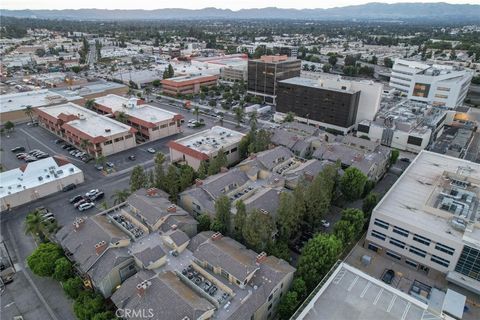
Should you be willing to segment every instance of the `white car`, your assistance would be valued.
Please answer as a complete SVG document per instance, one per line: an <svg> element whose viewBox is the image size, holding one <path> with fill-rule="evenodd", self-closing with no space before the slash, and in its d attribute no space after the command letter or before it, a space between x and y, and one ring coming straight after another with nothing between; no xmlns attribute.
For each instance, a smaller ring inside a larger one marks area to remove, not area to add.
<svg viewBox="0 0 480 320"><path fill-rule="evenodd" d="M88 202L81 204L78 208L79 211L84 211L94 207L96 205L92 202Z"/></svg>
<svg viewBox="0 0 480 320"><path fill-rule="evenodd" d="M197 122L195 121L191 123L189 123L188 122L187 127L191 128L195 128L197 126Z"/></svg>
<svg viewBox="0 0 480 320"><path fill-rule="evenodd" d="M329 222L325 220L321 220L322 226L326 228L330 227L330 223Z"/></svg>
<svg viewBox="0 0 480 320"><path fill-rule="evenodd" d="M191 119L188 121L189 124L193 123L191 124L196 123L196 120L195 119Z"/></svg>
<svg viewBox="0 0 480 320"><path fill-rule="evenodd" d="M150 153L154 154L156 152L155 149L151 148L149 148L146 150Z"/></svg>
<svg viewBox="0 0 480 320"><path fill-rule="evenodd" d="M87 196L85 197L90 197L96 195L98 192L99 194L99 189L93 189L89 191L85 194Z"/></svg>

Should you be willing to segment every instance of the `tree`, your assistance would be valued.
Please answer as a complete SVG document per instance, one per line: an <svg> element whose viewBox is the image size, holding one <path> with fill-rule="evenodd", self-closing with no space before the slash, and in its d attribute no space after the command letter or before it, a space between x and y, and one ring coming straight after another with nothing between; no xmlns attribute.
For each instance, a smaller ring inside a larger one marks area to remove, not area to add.
<svg viewBox="0 0 480 320"><path fill-rule="evenodd" d="M301 277L297 277L292 283L292 285L291 290L296 292L297 293L300 300L302 300L306 297L307 293L307 287L305 282Z"/></svg>
<svg viewBox="0 0 480 320"><path fill-rule="evenodd" d="M96 158L96 164L99 165L103 166L104 167L107 161L107 158L103 155L101 155Z"/></svg>
<svg viewBox="0 0 480 320"><path fill-rule="evenodd" d="M179 176L177 170L177 169L173 164L169 165L165 179L165 182L164 187L166 192L170 194L170 199L172 202L176 202L177 200L178 195L179 191Z"/></svg>
<svg viewBox="0 0 480 320"><path fill-rule="evenodd" d="M243 201L242 200L238 200L235 204L236 210L236 212L233 219L234 219L234 235L235 239L241 242L243 242L243 231L245 224L246 218L247 216L246 207Z"/></svg>
<svg viewBox="0 0 480 320"><path fill-rule="evenodd" d="M33 121L33 109L31 105L29 105L25 107L25 111L24 111L27 116L30 117L31 122L33 123L34 119Z"/></svg>
<svg viewBox="0 0 480 320"><path fill-rule="evenodd" d="M213 224L215 227L214 231L218 231L224 234L228 234L231 226L231 205L230 201L228 197L222 194L215 202L215 216Z"/></svg>
<svg viewBox="0 0 480 320"><path fill-rule="evenodd" d="M259 210L255 209L248 214L245 223L242 234L244 238L247 245L248 246L255 251L259 252L264 251L269 244L272 238L273 233L275 229L274 223L271 216Z"/></svg>
<svg viewBox="0 0 480 320"><path fill-rule="evenodd" d="M147 184L147 177L142 166L138 165L137 164L132 171L130 179L130 188L131 192L135 192L139 189L144 188Z"/></svg>
<svg viewBox="0 0 480 320"><path fill-rule="evenodd" d="M95 314L92 320L110 320L117 319L114 313L110 311L106 311L99 313Z"/></svg>
<svg viewBox="0 0 480 320"><path fill-rule="evenodd" d="M197 124L199 120L199 115L200 111L199 110L199 106L197 105L195 105L193 111L193 113L196 117Z"/></svg>
<svg viewBox="0 0 480 320"><path fill-rule="evenodd" d="M154 167L155 183L155 187L162 189L165 189L164 183L165 177L164 167L165 157L163 153L159 152L155 155L154 162Z"/></svg>
<svg viewBox="0 0 480 320"><path fill-rule="evenodd" d="M5 130L8 131L8 132L13 130L15 126L16 125L12 122L10 121L7 121L4 125Z"/></svg>
<svg viewBox="0 0 480 320"><path fill-rule="evenodd" d="M316 70L316 65L312 64L311 66L310 64L310 71L315 72Z"/></svg>
<svg viewBox="0 0 480 320"><path fill-rule="evenodd" d="M67 280L71 277L73 273L73 269L72 264L66 257L61 257L55 261L55 267L54 272L52 277L56 280L62 282Z"/></svg>
<svg viewBox="0 0 480 320"><path fill-rule="evenodd" d="M378 57L377 59L376 55L373 55L370 61L370 63L376 65L378 61Z"/></svg>
<svg viewBox="0 0 480 320"><path fill-rule="evenodd" d="M281 320L288 320L292 316L296 309L299 303L299 300L297 292L293 291L288 291L282 298L279 304L278 310L278 314Z"/></svg>
<svg viewBox="0 0 480 320"><path fill-rule="evenodd" d="M349 65L345 65L343 68L343 73L348 76L355 76L357 73L357 68L355 66Z"/></svg>
<svg viewBox="0 0 480 320"><path fill-rule="evenodd" d="M94 316L97 314L105 311L105 303L103 298L100 294L87 291L82 291L79 295L75 301L73 307L75 315L78 319L87 320L93 320Z"/></svg>
<svg viewBox="0 0 480 320"><path fill-rule="evenodd" d="M91 99L89 99L85 102L84 106L85 108L90 109L90 110L94 108L95 104L95 100Z"/></svg>
<svg viewBox="0 0 480 320"><path fill-rule="evenodd" d="M322 67L322 71L326 73L330 72L331 68L332 70L332 65L328 63L324 64Z"/></svg>
<svg viewBox="0 0 480 320"><path fill-rule="evenodd" d="M335 66L338 60L337 56L335 55L330 55L328 59L328 63L332 66Z"/></svg>
<svg viewBox="0 0 480 320"><path fill-rule="evenodd" d="M297 271L297 275L303 278L309 291L313 290L322 278L336 261L342 249L342 242L333 235L327 235L319 233L313 238L309 240L303 249L298 264Z"/></svg>
<svg viewBox="0 0 480 320"><path fill-rule="evenodd" d="M368 218L370 217L373 210L378 202L378 195L375 193L371 192L363 199L362 208L366 218Z"/></svg>
<svg viewBox="0 0 480 320"><path fill-rule="evenodd" d="M160 87L161 83L162 82L158 79L154 79L156 80L152 81L152 85L156 88Z"/></svg>
<svg viewBox="0 0 480 320"><path fill-rule="evenodd" d="M249 116L250 122L250 131L253 133L251 134L255 134L257 130L258 120L258 115L256 111L252 111Z"/></svg>
<svg viewBox="0 0 480 320"><path fill-rule="evenodd" d="M339 239L346 245L356 238L359 235L363 228L365 220L364 219L364 214L361 210L353 208L349 208L342 211L342 215L341 220L336 223L334 227L334 233L337 237Z"/></svg>
<svg viewBox="0 0 480 320"><path fill-rule="evenodd" d="M27 259L28 266L32 271L35 274L42 277L52 276L54 273L57 259L61 258L63 254L62 250L57 244L49 243L41 243L33 252Z"/></svg>
<svg viewBox="0 0 480 320"><path fill-rule="evenodd" d="M83 291L84 287L82 279L79 277L75 277L69 279L64 282L62 282L62 286L64 291L68 297L72 299L76 299L80 293L81 292Z"/></svg>
<svg viewBox="0 0 480 320"><path fill-rule="evenodd" d="M209 162L208 171L208 175L213 175L219 173L221 168L224 167L228 166L228 159L222 147L218 152L216 157L212 160Z"/></svg>
<svg viewBox="0 0 480 320"><path fill-rule="evenodd" d="M181 192L190 186L191 186L193 182L195 177L195 173L192 167L188 166L189 165L185 165L180 168L179 183L179 188Z"/></svg>
<svg viewBox="0 0 480 320"><path fill-rule="evenodd" d="M392 68L394 63L393 60L388 57L385 57L384 60L384 66L390 68Z"/></svg>
<svg viewBox="0 0 480 320"><path fill-rule="evenodd" d="M235 118L237 122L236 126L239 127L240 127L240 123L243 122L244 116L244 111L242 107L238 106L239 107L235 108Z"/></svg>
<svg viewBox="0 0 480 320"><path fill-rule="evenodd" d="M300 222L300 218L297 211L295 207L295 200L291 194L284 192L280 196L279 205L276 218L277 220L278 232L279 238L285 241L290 240L291 236L295 233L298 227Z"/></svg>
<svg viewBox="0 0 480 320"><path fill-rule="evenodd" d="M129 117L125 112L121 111L117 113L116 112L115 119L118 121L122 123L127 123L127 122L129 118Z"/></svg>
<svg viewBox="0 0 480 320"><path fill-rule="evenodd" d="M131 193L129 189L124 189L122 190L116 190L112 196L111 197L113 200L114 198L114 205L117 205L121 203L125 202L130 195Z"/></svg>
<svg viewBox="0 0 480 320"><path fill-rule="evenodd" d="M42 216L36 211L28 214L26 218L25 225L25 233L28 234L32 234L32 236L37 237L38 237L41 242L45 241L45 226L42 221Z"/></svg>
<svg viewBox="0 0 480 320"><path fill-rule="evenodd" d="M170 78L174 77L174 69L170 63L168 66L168 78Z"/></svg>
<svg viewBox="0 0 480 320"><path fill-rule="evenodd" d="M200 179L204 179L206 178L208 173L208 169L209 165L207 161L203 160L202 160L199 167L197 171L197 177Z"/></svg>
<svg viewBox="0 0 480 320"><path fill-rule="evenodd" d="M210 230L211 222L210 216L206 214L200 214L197 218L198 223L197 228L198 232L206 231Z"/></svg>
<svg viewBox="0 0 480 320"><path fill-rule="evenodd" d="M390 165L391 165L395 164L400 154L399 150L393 149L391 152L390 156L390 160L389 161Z"/></svg>
<svg viewBox="0 0 480 320"><path fill-rule="evenodd" d="M288 112L287 113L285 117L284 116L283 122L293 122L295 119L295 113L291 111L290 111Z"/></svg>
<svg viewBox="0 0 480 320"><path fill-rule="evenodd" d="M93 147L93 143L90 140L82 138L81 138L79 147L84 150L88 152L86 153L90 153L88 151L90 150L88 150L92 145Z"/></svg>
<svg viewBox="0 0 480 320"><path fill-rule="evenodd" d="M340 180L340 189L345 198L350 201L355 200L361 197L366 183L368 179L367 176L358 169L354 167L350 167L345 170L344 174Z"/></svg>

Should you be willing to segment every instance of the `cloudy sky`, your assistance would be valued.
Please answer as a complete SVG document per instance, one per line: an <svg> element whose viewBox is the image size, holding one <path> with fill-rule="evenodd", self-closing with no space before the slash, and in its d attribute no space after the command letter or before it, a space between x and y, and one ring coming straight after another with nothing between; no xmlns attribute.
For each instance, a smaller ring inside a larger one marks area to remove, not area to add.
<svg viewBox="0 0 480 320"><path fill-rule="evenodd" d="M147 9L145 10L164 8L181 8L196 9L208 7L212 7L236 10L244 8L259 8L268 7L291 8L301 9L304 8L327 8L367 3L375 0L321 0L323 1L302 0L234 0L184 0L176 2L161 0L93 0L71 1L47 0L0 0L0 8L7 9L72 9L89 8L112 9ZM409 0L405 1L401 0L376 0L378 2L394 3L399 2L439 2L442 0L420 0L422 1ZM447 0L442 2L455 3L478 3L478 0Z"/></svg>

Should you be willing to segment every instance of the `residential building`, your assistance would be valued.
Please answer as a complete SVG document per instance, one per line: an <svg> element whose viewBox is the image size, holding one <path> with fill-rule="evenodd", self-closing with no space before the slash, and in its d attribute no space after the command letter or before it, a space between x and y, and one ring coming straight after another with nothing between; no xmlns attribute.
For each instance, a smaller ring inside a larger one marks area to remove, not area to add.
<svg viewBox="0 0 480 320"><path fill-rule="evenodd" d="M428 103L437 106L442 106L451 109L462 105L468 91L473 74L471 71L452 66L429 64L422 62L403 59L396 59L392 71L390 79L390 86L405 94L410 99Z"/></svg>
<svg viewBox="0 0 480 320"><path fill-rule="evenodd" d="M96 98L94 108L99 113L115 117L121 112L127 115L126 123L136 129L137 140L144 141L152 141L181 133L181 121L184 117L179 114L146 104L141 100L134 97L128 98L112 94Z"/></svg>
<svg viewBox="0 0 480 320"><path fill-rule="evenodd" d="M211 87L216 86L218 78L216 75L188 75L184 76L180 76L172 78L164 79L161 81L162 85L162 89L163 93L168 95L175 96L180 95L195 94L200 92L200 87Z"/></svg>
<svg viewBox="0 0 480 320"><path fill-rule="evenodd" d="M414 320L422 320L427 318L432 320L451 319L461 319L467 297L449 288L445 292L431 287L431 296L428 302L420 300L416 297L365 273L351 265L343 262L335 265L333 270L328 274L326 278L304 303L300 307L291 318L297 320L316 320L325 319L348 320L352 319L352 315L359 320L382 319L397 320L407 319Z"/></svg>
<svg viewBox="0 0 480 320"><path fill-rule="evenodd" d="M477 210L480 190L480 164L423 150L412 162L402 175L373 210L366 239L365 246L374 251L383 254L399 263L403 263L428 274L432 269L446 275L446 280L480 295L480 224Z"/></svg>
<svg viewBox="0 0 480 320"><path fill-rule="evenodd" d="M1 183L0 190L0 211L10 210L15 207L31 202L62 190L62 188L70 184L80 184L84 182L84 176L82 171L77 167L65 159L60 157L50 157L26 164L18 168L6 171L0 173L0 179Z"/></svg>
<svg viewBox="0 0 480 320"><path fill-rule="evenodd" d="M318 79L313 79L297 77L292 78L278 82L277 99L276 118L283 118L288 112L292 112L296 115L296 119L301 122L337 131L344 134L352 130L356 124L363 120L373 120L377 111L379 110L382 91L382 84L376 83L372 81L355 81L342 79L340 76L334 77L326 75Z"/></svg>
<svg viewBox="0 0 480 320"><path fill-rule="evenodd" d="M179 162L187 164L197 171L202 161L209 161L215 158L221 149L226 155L229 164L232 164L240 160L240 155L238 149L239 144L244 135L242 133L223 127L215 126L211 128L177 140L171 141L168 144L170 151L170 162Z"/></svg>
<svg viewBox="0 0 480 320"><path fill-rule="evenodd" d="M447 112L444 108L438 107L434 107L425 103L406 100L399 101L395 96L389 99L385 98L381 109L377 114L373 121L367 120L361 121L357 127L357 136L366 136L372 141L378 142L383 145L398 149L417 153L424 149L437 139L442 133L447 117Z"/></svg>
<svg viewBox="0 0 480 320"><path fill-rule="evenodd" d="M251 60L248 61L248 74L247 93L258 96L268 103L276 104L277 90L277 82L283 80L300 76L301 64L301 60L295 59L290 59L286 55L281 56L263 56L259 59Z"/></svg>
<svg viewBox="0 0 480 320"><path fill-rule="evenodd" d="M48 107L41 107L35 109L40 125L80 149L95 157L102 155L106 156L112 154L134 147L136 143L134 136L136 129L105 116L96 113L73 103L67 103L65 104Z"/></svg>

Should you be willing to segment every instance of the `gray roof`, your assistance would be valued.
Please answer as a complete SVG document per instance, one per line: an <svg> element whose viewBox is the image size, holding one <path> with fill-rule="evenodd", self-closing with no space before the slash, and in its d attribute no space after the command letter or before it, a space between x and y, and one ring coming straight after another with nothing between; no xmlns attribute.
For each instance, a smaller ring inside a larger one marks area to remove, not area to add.
<svg viewBox="0 0 480 320"><path fill-rule="evenodd" d="M164 251L161 247L160 245L157 245L153 247L148 247L138 252L134 252L133 255L136 258L142 263L144 267L147 267L152 263L157 261L166 255Z"/></svg>
<svg viewBox="0 0 480 320"><path fill-rule="evenodd" d="M150 273L142 271L131 277L123 283L121 287L112 295L111 299L118 308L137 310L146 310L151 309L155 319L183 320L186 317L191 320L197 319L206 312L215 308L211 303L197 294L180 280L174 273L170 271L154 275ZM142 296L138 296L136 286L144 280L148 280L151 283ZM140 317L131 317L128 319L145 319Z"/></svg>
<svg viewBox="0 0 480 320"><path fill-rule="evenodd" d="M260 188L255 195L251 197L244 200L247 211L250 211L254 209L262 209L270 213L273 218L276 214L278 208L280 196L280 190L275 189L271 188Z"/></svg>
<svg viewBox="0 0 480 320"><path fill-rule="evenodd" d="M178 229L176 230L171 230L171 231L166 233L172 240L175 244L176 246L180 246L184 244L190 240L189 236L184 232Z"/></svg>
<svg viewBox="0 0 480 320"><path fill-rule="evenodd" d="M261 164L265 169L270 171L276 166L280 163L285 161L294 156L290 150L283 146L279 146L272 149L257 153L256 158L257 162Z"/></svg>
<svg viewBox="0 0 480 320"><path fill-rule="evenodd" d="M127 248L107 248L101 256L93 266L87 272L91 279L96 283L100 282L117 266L127 260L131 260L133 259L128 252Z"/></svg>

